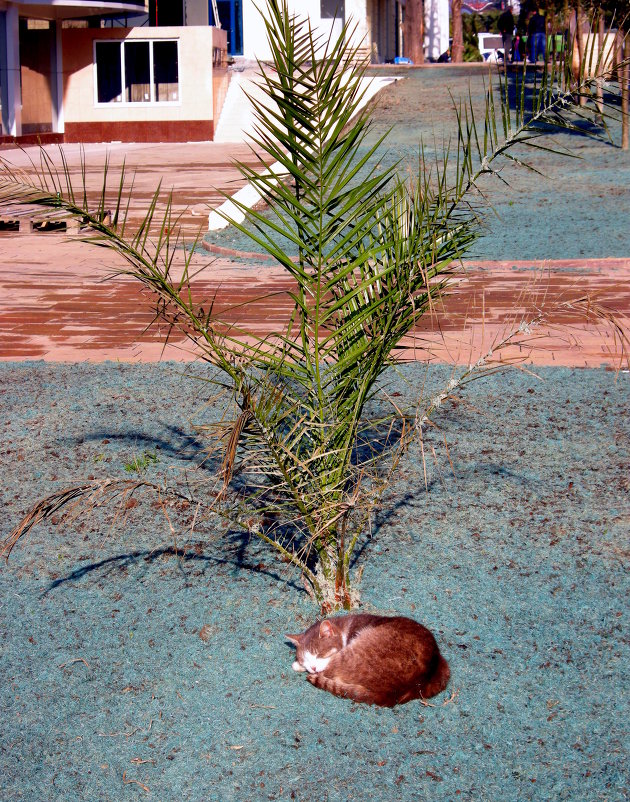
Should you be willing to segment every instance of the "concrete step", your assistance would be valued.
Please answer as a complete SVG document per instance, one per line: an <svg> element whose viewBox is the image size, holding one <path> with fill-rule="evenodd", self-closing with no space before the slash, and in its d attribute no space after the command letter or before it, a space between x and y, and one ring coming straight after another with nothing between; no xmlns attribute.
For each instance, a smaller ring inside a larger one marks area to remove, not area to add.
<svg viewBox="0 0 630 802"><path fill-rule="evenodd" d="M254 130L254 111L247 94L258 99L262 99L264 95L257 82L257 70L249 69L244 71L235 71L231 74L230 83L215 132L214 141L224 143L246 143Z"/></svg>
<svg viewBox="0 0 630 802"><path fill-rule="evenodd" d="M233 72L223 108L215 133L215 141L226 143L247 143L254 130L254 111L248 95L257 100L264 100L265 95L258 82L260 78L256 69L247 69L240 72ZM241 223L245 216L240 207L228 200L218 210L209 213L208 230L219 230L229 226L225 216ZM364 77L364 93L361 106L365 104L385 86L398 78ZM237 202L250 208L260 201L260 195L253 186L249 185L244 187L233 196ZM278 162L269 167L272 172L281 173L282 169Z"/></svg>

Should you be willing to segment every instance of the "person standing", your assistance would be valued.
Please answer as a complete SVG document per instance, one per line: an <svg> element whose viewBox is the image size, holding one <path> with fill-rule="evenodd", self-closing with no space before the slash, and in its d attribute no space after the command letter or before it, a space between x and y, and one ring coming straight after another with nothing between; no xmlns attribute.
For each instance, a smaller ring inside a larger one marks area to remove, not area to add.
<svg viewBox="0 0 630 802"><path fill-rule="evenodd" d="M508 4L505 10L500 16L497 23L498 29L501 34L504 54L504 63L513 62L513 56L512 52L513 44L513 37L515 24L512 10L512 6Z"/></svg>
<svg viewBox="0 0 630 802"><path fill-rule="evenodd" d="M546 24L545 17L539 13L538 6L534 6L534 12L529 21L528 28L528 42L530 53L530 60L535 64L540 54L545 58L546 42Z"/></svg>

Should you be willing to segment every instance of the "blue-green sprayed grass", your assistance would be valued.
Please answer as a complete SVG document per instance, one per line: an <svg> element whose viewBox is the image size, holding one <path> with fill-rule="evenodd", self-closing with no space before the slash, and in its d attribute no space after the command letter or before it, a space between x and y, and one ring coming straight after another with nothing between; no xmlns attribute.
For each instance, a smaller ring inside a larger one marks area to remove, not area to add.
<svg viewBox="0 0 630 802"><path fill-rule="evenodd" d="M507 802L550 800L623 800L627 797L628 577L629 376L597 370L541 369L542 382L517 372L494 377L466 390L468 405L444 410L426 436L439 457L427 463L429 493L425 492L421 454L411 453L387 499L364 558L362 599L366 609L412 615L433 629L452 668L452 703L426 708L415 702L390 711L356 705L316 690L290 669L294 654L282 634L304 628L316 614L294 575L256 544L206 524L191 537L181 533L176 554L161 511L144 502L114 527L104 511L69 527L39 526L0 570L0 801L79 800L305 800L487 800ZM200 446L189 421L206 391L174 365L1 364L3 535L35 499L89 476L125 476L124 465L146 449L160 456L144 474L154 480L199 458ZM424 381L424 367L415 366L390 379L389 390L410 398ZM435 368L430 381L441 382L445 373ZM222 410L210 408L203 415L216 418Z"/></svg>

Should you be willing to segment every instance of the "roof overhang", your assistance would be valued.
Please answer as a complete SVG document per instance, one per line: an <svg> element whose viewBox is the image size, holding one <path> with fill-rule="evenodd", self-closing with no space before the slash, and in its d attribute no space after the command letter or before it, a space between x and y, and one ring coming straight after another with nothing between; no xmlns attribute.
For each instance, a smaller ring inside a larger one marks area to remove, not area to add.
<svg viewBox="0 0 630 802"><path fill-rule="evenodd" d="M31 18L53 20L89 17L93 16L119 14L145 14L145 4L143 0L136 2L95 2L95 0L21 0L17 3L10 0L0 0L0 11L6 10L10 7L17 7L20 16Z"/></svg>

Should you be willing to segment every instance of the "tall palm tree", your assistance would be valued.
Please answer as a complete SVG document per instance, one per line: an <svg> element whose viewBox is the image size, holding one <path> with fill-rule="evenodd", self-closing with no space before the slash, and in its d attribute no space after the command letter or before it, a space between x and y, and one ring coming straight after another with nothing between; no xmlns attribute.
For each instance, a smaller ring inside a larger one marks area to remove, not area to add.
<svg viewBox="0 0 630 802"><path fill-rule="evenodd" d="M404 44L404 55L408 58L415 64L420 64L424 63L424 4L423 0L407 0L405 5L404 16L403 34Z"/></svg>

